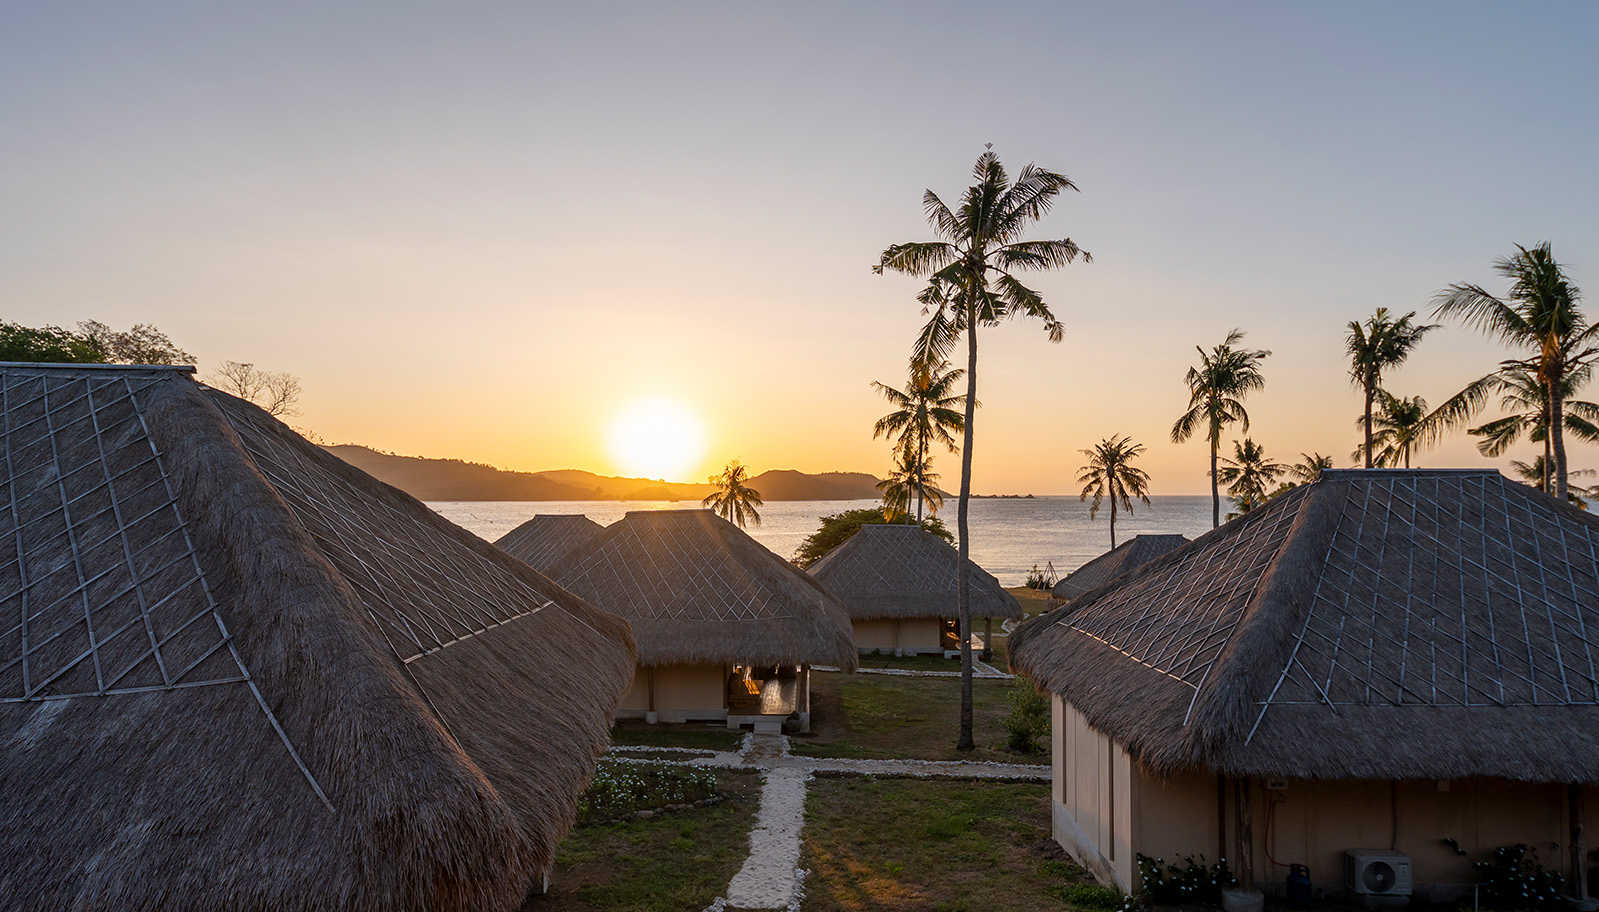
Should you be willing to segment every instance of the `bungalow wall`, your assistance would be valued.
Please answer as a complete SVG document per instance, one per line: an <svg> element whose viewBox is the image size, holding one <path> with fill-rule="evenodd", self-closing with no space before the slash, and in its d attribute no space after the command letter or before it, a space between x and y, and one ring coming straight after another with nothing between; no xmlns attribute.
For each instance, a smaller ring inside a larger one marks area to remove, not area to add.
<svg viewBox="0 0 1599 912"><path fill-rule="evenodd" d="M1342 894L1345 849L1395 849L1409 855L1419 898L1441 900L1468 893L1476 878L1469 862L1485 859L1495 847L1523 843L1535 847L1544 866L1564 872L1569 880L1569 812L1566 786L1487 779L1403 781L1286 779L1271 784L1253 779L1250 788L1256 887L1280 895L1290 863L1308 864L1314 887L1334 896ZM1144 774L1120 745L1088 726L1082 714L1057 695L1052 698L1052 832L1058 842L1101 881L1126 889L1137 879L1136 854L1144 854L1178 864L1185 855L1203 855L1208 863L1227 856L1236 866L1232 813L1235 783L1228 784L1224 814L1216 775L1194 771L1163 780ZM1599 789L1589 788L1584 795L1584 820L1599 820ZM1468 855L1459 856L1442 842L1453 838ZM1227 823L1224 837L1217 817Z"/></svg>
<svg viewBox="0 0 1599 912"><path fill-rule="evenodd" d="M637 666L633 684L618 710L617 716L621 718L641 718L653 710L660 722L709 721L723 721L727 715L726 683L732 667L724 664L697 663Z"/></svg>
<svg viewBox="0 0 1599 912"><path fill-rule="evenodd" d="M903 654L942 653L942 618L904 618L900 619L883 619L853 620L852 625L858 650L863 653L878 651L891 653L897 650Z"/></svg>

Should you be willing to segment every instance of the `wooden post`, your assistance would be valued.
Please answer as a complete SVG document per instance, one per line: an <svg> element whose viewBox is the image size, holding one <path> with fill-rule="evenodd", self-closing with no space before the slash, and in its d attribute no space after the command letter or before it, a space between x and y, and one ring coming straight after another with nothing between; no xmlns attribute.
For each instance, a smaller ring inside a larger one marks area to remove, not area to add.
<svg viewBox="0 0 1599 912"><path fill-rule="evenodd" d="M1238 777L1235 781L1235 805L1236 813L1235 828L1236 862L1233 869L1242 890L1254 891L1252 828L1252 815L1250 797L1250 781L1248 777Z"/></svg>
<svg viewBox="0 0 1599 912"><path fill-rule="evenodd" d="M981 657L983 661L988 662L992 661L993 657L992 644L992 617L985 617L985 623L984 646Z"/></svg>
<svg viewBox="0 0 1599 912"><path fill-rule="evenodd" d="M1569 784L1568 791L1570 838L1570 853L1572 885L1572 898L1581 903L1589 899L1584 868L1585 851L1583 828L1583 806L1584 790L1582 784Z"/></svg>

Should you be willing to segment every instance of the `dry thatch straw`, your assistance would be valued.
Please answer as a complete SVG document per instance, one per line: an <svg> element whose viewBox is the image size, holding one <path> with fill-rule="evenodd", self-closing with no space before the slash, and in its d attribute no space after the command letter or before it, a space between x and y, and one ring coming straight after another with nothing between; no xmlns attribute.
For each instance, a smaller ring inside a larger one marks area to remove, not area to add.
<svg viewBox="0 0 1599 912"><path fill-rule="evenodd" d="M1058 582L1050 593L1057 599L1074 599L1188 542L1187 538L1178 534L1147 534L1139 535L1090 561Z"/></svg>
<svg viewBox="0 0 1599 912"><path fill-rule="evenodd" d="M909 524L864 524L859 531L812 565L808 573L843 602L852 619L952 618L958 614L956 585L960 554L939 536ZM1024 614L1017 599L1004 589L995 577L973 563L969 575L970 606L973 617L1020 618Z"/></svg>
<svg viewBox="0 0 1599 912"><path fill-rule="evenodd" d="M176 369L0 365L5 494L0 497L0 832L0 893L32 909L514 909L552 858L629 680L634 656L625 626L395 490L328 455L248 403L200 386Z"/></svg>
<svg viewBox="0 0 1599 912"><path fill-rule="evenodd" d="M592 603L629 620L637 642L640 662L645 665L685 663L826 664L853 670L858 663L851 625L842 605L813 580L730 523L707 510L633 511L549 570L550 576Z"/></svg>
<svg viewBox="0 0 1599 912"><path fill-rule="evenodd" d="M1599 519L1489 470L1341 470L1307 485L1019 628L1011 640L1011 664L1080 709L1091 725L1123 744L1146 769L1162 775L1194 767L1241 775L1325 778L1450 779L1477 776L1548 782L1599 782Z"/></svg>
<svg viewBox="0 0 1599 912"><path fill-rule="evenodd" d="M533 568L542 572L589 542L603 531L604 527L581 514L538 514L518 526L496 541L495 545Z"/></svg>

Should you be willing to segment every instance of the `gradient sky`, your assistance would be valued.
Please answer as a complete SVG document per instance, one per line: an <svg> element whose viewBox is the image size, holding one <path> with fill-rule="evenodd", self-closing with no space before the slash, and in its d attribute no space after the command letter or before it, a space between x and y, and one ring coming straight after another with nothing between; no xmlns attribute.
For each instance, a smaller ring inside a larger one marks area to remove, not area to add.
<svg viewBox="0 0 1599 912"><path fill-rule="evenodd" d="M1184 370L1235 325L1268 350L1266 391L1251 399L1252 435L1278 459L1317 449L1347 463L1359 404L1342 359L1343 326L1381 306L1408 312L1452 280L1501 288L1489 265L1513 246L1549 239L1578 284L1599 290L1599 6L1592 4L555 4L21 3L0 6L0 317L25 323L153 322L199 358L202 375L224 358L297 373L306 390L297 423L327 440L531 470L572 467L619 473L606 445L609 422L642 397L677 401L706 422L706 456L680 480L699 480L732 456L760 469L888 471L888 447L869 433L884 407L867 382L902 383L906 351L920 321L913 279L869 272L886 244L930 237L919 206L924 187L956 198L987 141L1013 169L1029 161L1066 173L1081 187L1040 225L1039 236L1072 236L1095 258L1035 281L1067 328L1066 342L1052 346L1035 322L982 332L975 489L981 492L1073 493L1080 449L1113 432L1144 442L1155 494L1207 491L1203 443L1169 444L1169 426L1185 406ZM1388 386L1436 404L1505 355L1454 325L1431 336ZM1423 465L1483 465L1462 436L1420 459ZM1572 466L1599 466L1593 446L1573 447ZM958 482L958 460L943 457L944 486Z"/></svg>

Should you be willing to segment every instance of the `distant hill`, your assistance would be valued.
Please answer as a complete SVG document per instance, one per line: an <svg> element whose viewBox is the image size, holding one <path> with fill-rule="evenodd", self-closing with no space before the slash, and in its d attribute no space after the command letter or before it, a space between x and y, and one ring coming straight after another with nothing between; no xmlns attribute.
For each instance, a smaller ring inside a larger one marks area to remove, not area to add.
<svg viewBox="0 0 1599 912"><path fill-rule="evenodd" d="M360 445L343 444L324 447L328 452L375 477L425 501L677 500L698 502L713 489L709 484L674 483L647 479L610 477L573 469L533 472L515 472L455 459L439 459L385 454ZM772 470L753 477L749 483L766 501L878 499L877 479L866 473L824 473L812 475L792 470Z"/></svg>

